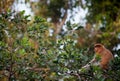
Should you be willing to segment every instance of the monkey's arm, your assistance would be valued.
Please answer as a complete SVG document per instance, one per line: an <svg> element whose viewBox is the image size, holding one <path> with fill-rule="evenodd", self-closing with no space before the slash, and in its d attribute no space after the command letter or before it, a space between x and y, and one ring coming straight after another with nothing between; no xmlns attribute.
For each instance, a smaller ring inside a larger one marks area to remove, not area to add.
<svg viewBox="0 0 120 81"><path fill-rule="evenodd" d="M85 72L85 70L89 70L91 65L93 66L97 66L100 65L100 64L97 58L99 57L96 55L95 55L91 61L85 65L84 65L80 70L81 73L83 69Z"/></svg>
<svg viewBox="0 0 120 81"><path fill-rule="evenodd" d="M93 58L88 64L91 64L95 62L96 60L96 54Z"/></svg>

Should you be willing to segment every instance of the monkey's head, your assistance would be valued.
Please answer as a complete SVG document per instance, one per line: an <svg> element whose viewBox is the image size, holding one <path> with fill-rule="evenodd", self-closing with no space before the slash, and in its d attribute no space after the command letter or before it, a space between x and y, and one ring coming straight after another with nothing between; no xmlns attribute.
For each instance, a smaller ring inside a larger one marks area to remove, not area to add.
<svg viewBox="0 0 120 81"><path fill-rule="evenodd" d="M99 43L94 45L94 49L95 53L101 53L102 50L103 52L104 46L105 45L103 45Z"/></svg>

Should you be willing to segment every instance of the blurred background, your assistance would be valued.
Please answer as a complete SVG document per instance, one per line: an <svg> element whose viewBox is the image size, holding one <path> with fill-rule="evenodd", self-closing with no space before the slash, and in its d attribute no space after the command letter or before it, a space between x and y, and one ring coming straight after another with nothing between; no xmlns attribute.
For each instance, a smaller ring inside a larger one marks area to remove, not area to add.
<svg viewBox="0 0 120 81"><path fill-rule="evenodd" d="M0 81L27 81L25 80L32 81L62 81L119 81L120 71L120 5L118 0L61 0L0 0ZM84 73L79 73L80 68L89 62L93 58L94 54L93 46L97 43L101 43L113 53L115 59L111 63L111 70L107 74L107 78L103 76L102 72L98 67L93 67L88 71Z"/></svg>

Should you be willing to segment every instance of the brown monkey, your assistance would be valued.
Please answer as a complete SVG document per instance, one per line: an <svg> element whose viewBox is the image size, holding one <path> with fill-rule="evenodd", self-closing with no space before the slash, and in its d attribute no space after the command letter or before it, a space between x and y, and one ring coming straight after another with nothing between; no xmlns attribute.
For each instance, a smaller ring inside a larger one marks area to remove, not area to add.
<svg viewBox="0 0 120 81"><path fill-rule="evenodd" d="M93 62L97 60L97 56L100 57L100 67L105 70L106 69L108 69L109 64L112 59L113 59L113 55L112 54L109 50L104 47L104 45L100 44L95 44L94 46L94 50L96 55L95 56L91 62Z"/></svg>
<svg viewBox="0 0 120 81"><path fill-rule="evenodd" d="M99 44L95 44L94 47L95 55L93 59L87 64L80 69L83 70L81 69L86 69L86 70L90 68L90 65L94 65L99 66L104 70L108 69L109 65L109 62L113 59L113 55L112 54L109 50L104 47L104 45L97 43Z"/></svg>

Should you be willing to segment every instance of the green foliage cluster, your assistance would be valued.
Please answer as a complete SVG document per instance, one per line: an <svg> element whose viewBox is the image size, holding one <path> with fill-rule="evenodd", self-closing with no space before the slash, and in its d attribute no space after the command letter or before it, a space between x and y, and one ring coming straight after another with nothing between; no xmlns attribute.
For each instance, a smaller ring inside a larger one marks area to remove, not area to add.
<svg viewBox="0 0 120 81"><path fill-rule="evenodd" d="M72 39L76 36L73 34L67 34L58 38L59 39L53 40L53 37L49 35L49 23L44 19L40 17L35 17L33 21L29 21L28 18L30 16L24 16L24 11L23 11L14 15L13 16L11 12L9 12L6 14L1 14L0 17L0 80L3 81L12 81L16 80L25 81L35 81L44 80L42 81L60 80L69 81L67 80L74 81L78 80L81 81L86 81L84 80L92 81L94 80L99 81L104 80L103 72L97 67L92 67L87 71L85 73L81 73L78 71L82 68L81 67L88 63L90 59L92 59L93 54L88 54L89 52L88 47L84 47L80 49L78 48L77 44L76 39ZM120 67L118 65L120 60L119 57L115 59L115 62L112 70L108 72L107 76L111 81L116 80L120 80L118 77L120 72L119 69ZM77 30L82 30L78 28ZM76 25L76 26L80 27L77 25ZM113 75L115 74L116 76Z"/></svg>
<svg viewBox="0 0 120 81"><path fill-rule="evenodd" d="M24 16L24 11L18 13L10 12L6 12L9 11L9 4L10 6L12 4L14 0L7 0L4 2L7 4L1 4L5 1L3 0L0 3L2 7L0 7L0 81L56 81L60 80L67 81L119 81L120 79L120 50L115 49L120 42L120 27L119 10L120 6L119 5L118 0L107 1L91 0L84 0L87 2L82 6L86 6L88 9L88 13L86 17L87 21L86 27L83 27L78 24L72 24L68 19L68 21L65 26L66 26L67 31L60 31L60 34L55 37L54 34L55 30L53 33L50 32L51 28L51 24L47 22L45 18L49 18L48 17L52 18L52 22L56 23L60 23L60 19L62 19L61 21L65 23L66 16L64 19L63 16L69 15L62 12L66 12L71 9L71 10L78 6L81 2L82 1L76 0L38 0L39 2L36 7L38 11L39 9L37 8L41 8L40 9L39 13L34 15L43 15L44 18L38 16L34 16L33 20L28 20L29 16ZM110 70L106 71L101 71L101 69L97 66L92 66L87 70L83 69L81 73L80 71L82 66L86 65L93 57L94 52L93 51L93 47L95 43L101 43L103 44L112 51L113 55L115 56L113 61L111 62L111 66ZM2 12L2 8L4 7L3 11ZM58 28L60 27L56 27L56 29ZM28 1L30 0L25 0Z"/></svg>

